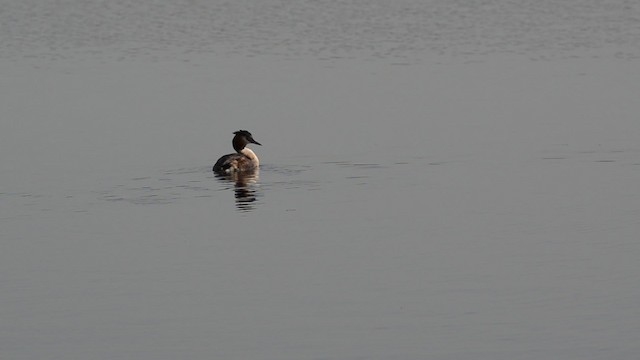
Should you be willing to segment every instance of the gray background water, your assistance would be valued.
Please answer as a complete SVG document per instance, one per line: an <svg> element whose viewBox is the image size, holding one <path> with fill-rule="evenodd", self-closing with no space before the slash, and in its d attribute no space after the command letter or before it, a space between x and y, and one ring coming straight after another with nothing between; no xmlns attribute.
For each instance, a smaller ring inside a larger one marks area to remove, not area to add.
<svg viewBox="0 0 640 360"><path fill-rule="evenodd" d="M633 359L640 353L639 249L640 111L640 5L634 1L287 1L64 1L1 1L0 28L0 359L403 359ZM254 183L240 184L217 178L209 171L216 158L231 151L232 131L248 128L264 146L254 148L264 165Z"/></svg>

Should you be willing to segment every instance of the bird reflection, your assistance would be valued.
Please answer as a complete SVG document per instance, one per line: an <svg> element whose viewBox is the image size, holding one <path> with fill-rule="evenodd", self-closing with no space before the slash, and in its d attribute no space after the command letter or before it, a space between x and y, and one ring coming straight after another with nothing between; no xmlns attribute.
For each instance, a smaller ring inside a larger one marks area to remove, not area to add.
<svg viewBox="0 0 640 360"><path fill-rule="evenodd" d="M246 212L254 210L257 197L255 184L256 185L259 179L259 170L257 170L238 173L238 172L223 174L216 173L215 176L219 180L234 184L236 208L240 211Z"/></svg>

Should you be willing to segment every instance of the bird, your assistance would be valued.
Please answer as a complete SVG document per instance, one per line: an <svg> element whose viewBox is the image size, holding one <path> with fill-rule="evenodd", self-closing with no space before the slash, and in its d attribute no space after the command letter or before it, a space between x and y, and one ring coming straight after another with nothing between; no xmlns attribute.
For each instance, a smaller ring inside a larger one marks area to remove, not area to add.
<svg viewBox="0 0 640 360"><path fill-rule="evenodd" d="M256 171L259 167L259 160L256 154L250 149L245 146L251 143L258 145L263 145L253 139L252 133L246 130L238 130L233 133L235 135L232 141L233 148L237 153L228 154L221 157L213 167L213 172L222 174L241 173L247 173Z"/></svg>

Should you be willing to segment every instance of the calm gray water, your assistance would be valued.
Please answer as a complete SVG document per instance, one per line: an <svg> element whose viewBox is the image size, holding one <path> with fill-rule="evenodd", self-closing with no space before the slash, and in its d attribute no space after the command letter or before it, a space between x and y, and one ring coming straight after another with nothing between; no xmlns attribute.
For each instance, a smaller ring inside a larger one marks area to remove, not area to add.
<svg viewBox="0 0 640 360"><path fill-rule="evenodd" d="M0 359L116 359L397 360L634 359L640 352L640 244L640 144L640 71L640 5L632 1L256 1L1 1L0 74ZM231 151L232 131L247 128L262 145L253 147L263 163L258 177L239 181L218 178L209 170L218 157Z"/></svg>

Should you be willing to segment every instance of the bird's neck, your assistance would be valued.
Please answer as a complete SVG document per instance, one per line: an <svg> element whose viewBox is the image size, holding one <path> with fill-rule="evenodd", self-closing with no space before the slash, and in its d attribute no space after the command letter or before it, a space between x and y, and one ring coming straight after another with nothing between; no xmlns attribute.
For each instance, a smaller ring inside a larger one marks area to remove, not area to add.
<svg viewBox="0 0 640 360"><path fill-rule="evenodd" d="M259 160L256 154L250 149L245 147L244 149L240 150L240 153L244 155L253 161L256 166L260 165L259 164Z"/></svg>

